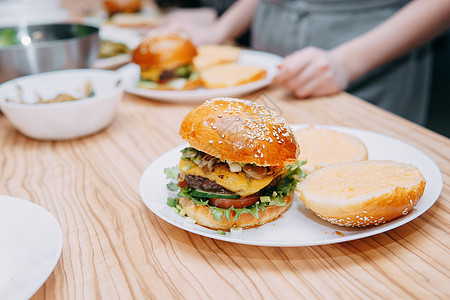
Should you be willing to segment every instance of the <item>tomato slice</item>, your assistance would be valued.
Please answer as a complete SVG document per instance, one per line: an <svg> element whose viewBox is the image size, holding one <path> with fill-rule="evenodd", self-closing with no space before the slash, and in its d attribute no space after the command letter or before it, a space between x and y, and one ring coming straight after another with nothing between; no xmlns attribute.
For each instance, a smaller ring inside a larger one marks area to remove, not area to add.
<svg viewBox="0 0 450 300"><path fill-rule="evenodd" d="M259 200L260 196L258 194L254 194L247 197L236 199L211 198L209 198L209 205L227 209L232 207L237 208L242 208L251 205L255 203Z"/></svg>
<svg viewBox="0 0 450 300"><path fill-rule="evenodd" d="M183 188L187 186L187 184L186 180L181 180L183 181L178 181L178 186L181 188Z"/></svg>

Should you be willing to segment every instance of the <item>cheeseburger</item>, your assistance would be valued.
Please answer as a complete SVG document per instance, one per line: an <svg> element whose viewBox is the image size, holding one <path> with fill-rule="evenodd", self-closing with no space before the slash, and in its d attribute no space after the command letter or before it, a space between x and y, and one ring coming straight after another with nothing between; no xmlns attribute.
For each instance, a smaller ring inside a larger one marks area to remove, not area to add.
<svg viewBox="0 0 450 300"><path fill-rule="evenodd" d="M140 66L140 78L137 87L160 90L188 90L197 88L200 83L199 76L193 67L193 60L197 53L196 49L187 36L180 33L167 33L159 32L146 37L141 42L134 51L132 57L132 61L136 64Z"/></svg>
<svg viewBox="0 0 450 300"><path fill-rule="evenodd" d="M141 11L141 7L142 5L141 0L104 0L103 3L109 17L119 13L127 13L127 14L140 12Z"/></svg>
<svg viewBox="0 0 450 300"><path fill-rule="evenodd" d="M293 134L283 118L273 111L253 102L228 98L213 98L186 115L181 125L180 136L191 145L183 150L179 164L178 185L181 188L176 199L169 198L168 204L178 208L189 217L201 225L209 228L228 231L234 227L247 228L267 223L279 217L290 207L294 191L299 180L304 174L300 167L302 163L296 160L300 150Z"/></svg>

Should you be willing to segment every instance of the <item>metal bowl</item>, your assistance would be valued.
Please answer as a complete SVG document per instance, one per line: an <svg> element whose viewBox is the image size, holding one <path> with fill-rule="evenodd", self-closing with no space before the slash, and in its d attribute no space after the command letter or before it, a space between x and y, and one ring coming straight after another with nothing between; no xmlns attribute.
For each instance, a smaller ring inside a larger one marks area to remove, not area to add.
<svg viewBox="0 0 450 300"><path fill-rule="evenodd" d="M86 68L92 66L98 55L98 50L100 41L98 28L80 24L46 24L42 25L37 25L0 28L0 83L20 76L56 70L69 69Z"/></svg>

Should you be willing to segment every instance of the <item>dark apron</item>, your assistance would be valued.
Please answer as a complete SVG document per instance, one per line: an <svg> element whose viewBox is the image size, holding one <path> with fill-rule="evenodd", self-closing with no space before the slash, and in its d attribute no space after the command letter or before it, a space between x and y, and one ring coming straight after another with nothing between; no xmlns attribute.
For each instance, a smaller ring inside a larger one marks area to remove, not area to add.
<svg viewBox="0 0 450 300"><path fill-rule="evenodd" d="M284 56L307 46L314 46L324 49L330 49L370 30L391 16L407 3L407 0L299 0L262 0L258 7L252 27L252 46L257 49L272 52ZM432 53L430 45L426 45L369 73L350 85L347 91L359 97L419 124L424 124L426 120L431 82Z"/></svg>

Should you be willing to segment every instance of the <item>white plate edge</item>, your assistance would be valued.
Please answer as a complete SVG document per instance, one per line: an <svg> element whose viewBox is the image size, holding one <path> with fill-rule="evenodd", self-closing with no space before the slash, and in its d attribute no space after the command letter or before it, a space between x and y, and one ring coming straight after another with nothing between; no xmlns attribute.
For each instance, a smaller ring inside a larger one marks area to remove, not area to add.
<svg viewBox="0 0 450 300"><path fill-rule="evenodd" d="M30 288L27 294L26 298L29 299L42 287L53 272L57 264L61 257L63 244L64 242L64 237L62 229L58 221L55 216L46 209L39 205L33 202L20 198L8 195L0 194L0 198L6 199L8 201L17 201L23 203L20 205L27 205L31 206L47 215L47 216L55 226L55 228L58 234L59 242L56 249L55 254L56 254L54 259L49 266L48 272L43 275L41 280L39 280L40 283L36 287Z"/></svg>

